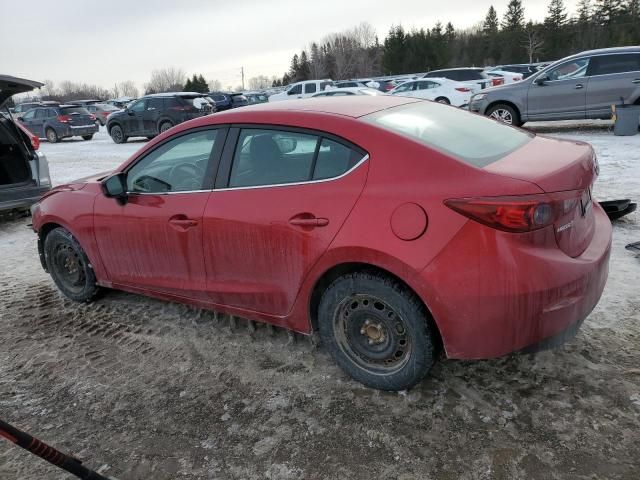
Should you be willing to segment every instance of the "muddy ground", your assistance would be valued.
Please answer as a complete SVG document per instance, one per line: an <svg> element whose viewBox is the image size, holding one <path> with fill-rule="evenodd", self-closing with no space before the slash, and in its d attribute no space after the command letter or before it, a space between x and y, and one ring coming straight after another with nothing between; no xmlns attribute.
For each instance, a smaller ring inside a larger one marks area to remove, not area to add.
<svg viewBox="0 0 640 480"><path fill-rule="evenodd" d="M373 392L348 378L333 364L326 352L306 339L259 325L253 330L248 322L112 290L90 305L79 305L63 299L40 267L28 218L0 222L0 417L73 454L101 472L122 479L516 479L638 479L640 473L640 260L623 249L626 243L640 240L639 218L636 213L615 225L610 279L602 299L576 338L559 351L474 362L442 360L419 386L404 394ZM619 140L602 127L553 127L554 134L593 142L600 156L602 173L597 192L601 197L614 198L640 193L640 137ZM59 480L73 478L19 449L0 441L0 480ZM71 166L64 167L72 142L45 146L55 180L71 175ZM100 157L99 141L91 155ZM111 163L97 161L102 170Z"/></svg>

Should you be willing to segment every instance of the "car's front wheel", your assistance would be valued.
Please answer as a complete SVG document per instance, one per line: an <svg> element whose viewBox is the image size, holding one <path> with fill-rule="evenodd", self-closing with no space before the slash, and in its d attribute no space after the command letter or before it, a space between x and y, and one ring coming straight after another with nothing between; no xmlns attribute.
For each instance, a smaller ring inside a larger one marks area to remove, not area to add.
<svg viewBox="0 0 640 480"><path fill-rule="evenodd" d="M109 131L110 135L115 143L117 144L121 144L127 142L127 138L124 134L124 133L122 129L119 125L113 125Z"/></svg>
<svg viewBox="0 0 640 480"><path fill-rule="evenodd" d="M86 254L78 242L69 231L61 227L57 227L48 233L44 241L44 252L47 269L57 286L66 297L79 302L87 302L93 299L98 292L99 288L96 283L96 278L90 262Z"/></svg>
<svg viewBox="0 0 640 480"><path fill-rule="evenodd" d="M56 132L53 128L48 128L45 133L48 142L52 143L56 143L60 141L60 139Z"/></svg>
<svg viewBox="0 0 640 480"><path fill-rule="evenodd" d="M436 359L437 353L437 337L426 309L411 291L393 279L374 273L358 272L341 277L330 285L321 298L318 315L321 339L337 363L354 379L372 388L391 391L405 390L417 384L429 371Z"/></svg>
<svg viewBox="0 0 640 480"><path fill-rule="evenodd" d="M445 97L439 97L434 100L438 103L440 103L450 105L450 100Z"/></svg>
<svg viewBox="0 0 640 480"><path fill-rule="evenodd" d="M492 118L500 121L506 124L518 127L522 125L519 113L516 109L509 105L505 104L498 104L491 107L487 110L486 115Z"/></svg>

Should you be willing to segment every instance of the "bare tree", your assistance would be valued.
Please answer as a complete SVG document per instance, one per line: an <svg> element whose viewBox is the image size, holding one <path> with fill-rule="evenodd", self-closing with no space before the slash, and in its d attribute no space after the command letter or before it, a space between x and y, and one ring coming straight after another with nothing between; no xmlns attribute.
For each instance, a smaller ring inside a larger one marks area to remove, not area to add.
<svg viewBox="0 0 640 480"><path fill-rule="evenodd" d="M134 82L130 80L119 82L119 83L115 85L113 94L115 98L124 97L139 98L139 92Z"/></svg>
<svg viewBox="0 0 640 480"><path fill-rule="evenodd" d="M150 81L145 85L146 93L160 93L172 91L181 91L183 88L186 81L186 75L184 71L178 68L170 67L169 68L153 70L152 72Z"/></svg>
<svg viewBox="0 0 640 480"><path fill-rule="evenodd" d="M215 79L208 81L208 83L210 91L218 91L222 90L222 84L219 80Z"/></svg>
<svg viewBox="0 0 640 480"><path fill-rule="evenodd" d="M541 52L544 45L544 41L542 37L541 33L539 29L535 27L531 21L529 21L525 28L523 45L527 52L529 59L529 63L534 63L534 57Z"/></svg>
<svg viewBox="0 0 640 480"><path fill-rule="evenodd" d="M54 81L49 79L47 79L43 81L44 85L40 88L41 96L44 98L51 97L55 96L56 92L56 86Z"/></svg>
<svg viewBox="0 0 640 480"><path fill-rule="evenodd" d="M264 75L259 75L248 80L248 85L249 89L254 90L259 90L263 89L268 88L272 85L273 79L268 77Z"/></svg>

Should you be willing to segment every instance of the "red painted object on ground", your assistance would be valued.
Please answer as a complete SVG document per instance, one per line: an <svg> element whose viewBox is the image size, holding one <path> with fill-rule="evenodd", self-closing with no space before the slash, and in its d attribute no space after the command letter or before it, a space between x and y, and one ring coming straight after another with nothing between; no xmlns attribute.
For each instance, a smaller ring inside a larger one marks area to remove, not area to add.
<svg viewBox="0 0 640 480"><path fill-rule="evenodd" d="M604 212L590 197L598 168L593 149L585 143L545 138L448 106L405 98L380 96L279 102L233 110L186 122L155 138L116 171L55 188L32 211L43 263L63 292L75 300L89 300L99 286L120 289L228 312L306 333L317 329L337 362L355 378L373 387L394 390L411 387L423 377L437 356L440 342L449 358L482 359L560 341L574 333L599 300L607 277L612 228Z"/></svg>

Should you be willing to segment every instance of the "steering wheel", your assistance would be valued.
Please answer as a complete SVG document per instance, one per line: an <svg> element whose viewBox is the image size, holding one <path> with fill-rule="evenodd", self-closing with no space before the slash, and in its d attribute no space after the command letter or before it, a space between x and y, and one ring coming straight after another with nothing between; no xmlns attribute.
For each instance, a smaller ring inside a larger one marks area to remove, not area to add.
<svg viewBox="0 0 640 480"><path fill-rule="evenodd" d="M190 163L182 163L172 167L169 174L169 178L172 185L172 191L189 191L202 189L202 178L204 177L205 171L200 167Z"/></svg>

